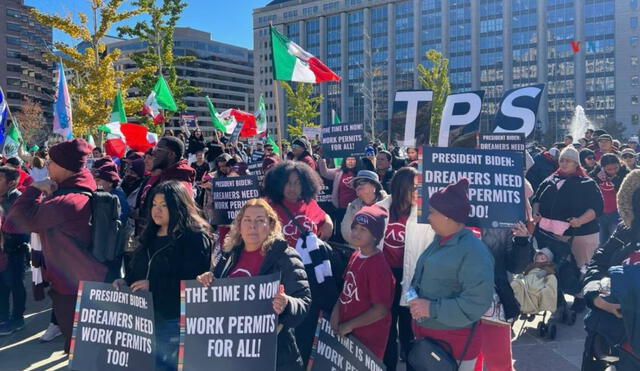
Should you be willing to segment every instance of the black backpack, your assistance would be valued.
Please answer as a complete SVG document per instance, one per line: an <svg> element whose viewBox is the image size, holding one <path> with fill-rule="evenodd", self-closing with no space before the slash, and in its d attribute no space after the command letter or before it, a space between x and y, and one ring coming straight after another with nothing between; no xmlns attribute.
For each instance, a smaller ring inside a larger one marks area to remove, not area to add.
<svg viewBox="0 0 640 371"><path fill-rule="evenodd" d="M91 229L91 242L88 246L84 246L93 256L97 260L101 263L112 262L124 254L124 247L125 229L120 220L121 208L119 199L116 195L103 191L99 191L91 192L85 189L79 188L64 188L53 193L54 196L76 193L82 194L90 198L91 206L91 218L89 222Z"/></svg>

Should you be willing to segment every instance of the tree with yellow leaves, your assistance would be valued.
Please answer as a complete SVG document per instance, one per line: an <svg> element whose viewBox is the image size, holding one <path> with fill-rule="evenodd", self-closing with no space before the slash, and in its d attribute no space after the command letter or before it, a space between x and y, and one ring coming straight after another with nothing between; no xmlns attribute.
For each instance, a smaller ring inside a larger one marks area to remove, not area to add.
<svg viewBox="0 0 640 371"><path fill-rule="evenodd" d="M291 117L296 124L287 124L287 131L291 138L302 136L303 132L303 127L307 126L316 128L320 126L313 123L313 120L320 115L318 108L324 99L322 95L313 96L313 84L297 83L296 91L285 81L279 81L284 90L287 98L287 117Z"/></svg>
<svg viewBox="0 0 640 371"><path fill-rule="evenodd" d="M119 87L125 95L130 86L143 75L154 72L156 67L152 66L127 74L114 68L114 63L120 57L120 50L115 49L107 53L106 46L101 40L113 25L142 13L141 9L122 11L118 10L125 0L90 0L92 12L92 23L89 25L88 16L80 11L77 15L80 20L79 24L74 22L71 16L50 15L32 9L32 14L41 24L58 29L72 37L90 44L82 53L72 46L62 42L55 42L54 47L65 55L61 59L63 64L70 69L68 83L73 109L73 136L80 136L89 134L99 126L108 122L112 110L111 102ZM134 106L125 101L125 105L128 112L140 111L141 106ZM50 59L56 59L51 54Z"/></svg>

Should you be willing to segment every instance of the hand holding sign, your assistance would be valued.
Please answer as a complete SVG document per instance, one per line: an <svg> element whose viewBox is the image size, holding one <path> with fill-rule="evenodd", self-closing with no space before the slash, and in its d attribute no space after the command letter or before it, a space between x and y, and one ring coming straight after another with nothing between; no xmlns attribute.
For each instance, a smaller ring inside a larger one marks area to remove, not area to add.
<svg viewBox="0 0 640 371"><path fill-rule="evenodd" d="M284 285L280 285L278 294L274 297L273 304L273 308L274 310L278 315L282 314L284 310L287 306L289 301L288 297L285 293Z"/></svg>

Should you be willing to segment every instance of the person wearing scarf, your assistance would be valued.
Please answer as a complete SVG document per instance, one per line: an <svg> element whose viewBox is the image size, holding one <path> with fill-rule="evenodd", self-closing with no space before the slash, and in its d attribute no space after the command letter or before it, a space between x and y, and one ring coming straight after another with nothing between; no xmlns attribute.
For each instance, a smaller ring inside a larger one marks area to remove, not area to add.
<svg viewBox="0 0 640 371"><path fill-rule="evenodd" d="M591 259L598 245L599 235L599 225L597 219L603 212L603 197L599 187L593 179L588 176L580 165L580 159L578 151L572 147L566 147L559 156L559 169L541 183L533 198L532 204L535 223L542 229L555 235L559 239L568 241L573 237L571 241L571 250L578 268L582 269ZM577 298L572 309L579 310L584 308L584 300Z"/></svg>

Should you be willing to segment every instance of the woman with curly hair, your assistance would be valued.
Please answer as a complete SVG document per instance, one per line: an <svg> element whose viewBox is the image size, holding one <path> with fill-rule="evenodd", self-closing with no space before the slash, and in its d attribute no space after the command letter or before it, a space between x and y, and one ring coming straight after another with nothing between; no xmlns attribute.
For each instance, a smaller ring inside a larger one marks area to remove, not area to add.
<svg viewBox="0 0 640 371"><path fill-rule="evenodd" d="M278 323L285 327L278 333L277 360L277 370L303 370L303 364L294 335L294 329L304 320L311 302L311 293L300 255L293 248L289 247L283 237L278 216L271 206L263 199L252 199L247 202L240 211L225 239L224 246L216 265L208 272L201 274L197 279L206 286L210 285L214 278L227 278L265 275L280 272L284 291L274 296L273 309L278 316Z"/></svg>

